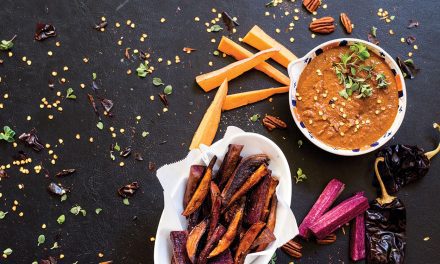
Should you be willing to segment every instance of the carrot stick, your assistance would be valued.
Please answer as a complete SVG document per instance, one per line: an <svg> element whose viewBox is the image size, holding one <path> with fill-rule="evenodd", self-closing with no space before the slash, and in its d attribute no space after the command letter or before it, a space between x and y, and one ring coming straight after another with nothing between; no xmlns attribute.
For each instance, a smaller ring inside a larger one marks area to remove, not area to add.
<svg viewBox="0 0 440 264"><path fill-rule="evenodd" d="M200 75L196 77L196 81L202 88L206 92L207 92L221 85L225 79L229 81L239 76L245 72L253 68L257 65L278 53L280 49L276 48L261 51L250 57L246 59L241 60L228 65L220 69L207 73Z"/></svg>
<svg viewBox="0 0 440 264"><path fill-rule="evenodd" d="M219 124L221 115L221 109L227 94L228 90L228 84L225 78L217 92L211 104L207 110L198 128L195 133L189 148L191 150L199 147L200 144L211 145L214 138L218 129Z"/></svg>
<svg viewBox="0 0 440 264"><path fill-rule="evenodd" d="M218 50L231 56L238 60L242 60L253 56L253 53L244 48L227 37L223 36L218 46ZM290 78L266 62L262 62L254 68L264 73L275 80L285 85L290 85Z"/></svg>
<svg viewBox="0 0 440 264"><path fill-rule="evenodd" d="M272 48L276 48L280 49L280 52L271 57L280 64L287 68L288 64L292 61L297 59L297 57L285 47L274 39L268 35L259 27L256 24L247 34L243 39L243 43L244 42L250 45L259 50L264 50Z"/></svg>
<svg viewBox="0 0 440 264"><path fill-rule="evenodd" d="M289 92L289 86L283 86L285 87L271 88L263 89L259 90L240 93L235 94L227 95L222 107L222 111L230 110L233 109L260 101L265 99L275 94L284 93Z"/></svg>

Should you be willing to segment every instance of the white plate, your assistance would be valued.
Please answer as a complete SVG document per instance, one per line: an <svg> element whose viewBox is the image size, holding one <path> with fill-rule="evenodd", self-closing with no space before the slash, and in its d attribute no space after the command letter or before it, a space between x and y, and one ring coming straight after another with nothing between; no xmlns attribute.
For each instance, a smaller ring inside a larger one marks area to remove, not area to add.
<svg viewBox="0 0 440 264"><path fill-rule="evenodd" d="M185 230L187 225L185 217L181 216L183 209L182 201L185 188L189 173L190 164L208 164L210 159L214 154L217 155L218 159L215 169L220 165L229 144L240 144L245 145L240 155L244 157L255 154L264 153L270 157L269 167L272 171L272 175L279 179L279 184L276 190L276 194L279 201L277 209L277 219L274 233L277 240L269 245L267 249L261 252L249 254L245 260L245 264L267 264L271 258L276 249L298 234L298 230L296 221L290 208L291 196L291 175L288 162L279 147L273 142L260 134L241 132L237 133L237 129L234 135L229 136L227 131L225 138L215 143L210 147L205 149L202 146L203 152L198 151L194 156L194 151L190 152L186 159L177 163L165 166L158 170L158 176L164 189L164 200L165 206L159 224L156 236L154 255L155 263L170 263L172 255L171 243L169 239L170 231L179 230ZM165 184L164 176L170 172L169 170L174 171L176 179L172 187L169 182Z"/></svg>

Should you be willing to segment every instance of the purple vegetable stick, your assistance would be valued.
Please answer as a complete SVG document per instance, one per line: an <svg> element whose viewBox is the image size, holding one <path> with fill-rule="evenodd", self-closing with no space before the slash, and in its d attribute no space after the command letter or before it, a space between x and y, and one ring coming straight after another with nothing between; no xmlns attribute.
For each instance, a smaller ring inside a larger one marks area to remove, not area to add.
<svg viewBox="0 0 440 264"><path fill-rule="evenodd" d="M366 248L365 241L365 214L363 213L359 215L352 221L350 233L350 256L353 261L358 261L362 260L366 257L365 246Z"/></svg>

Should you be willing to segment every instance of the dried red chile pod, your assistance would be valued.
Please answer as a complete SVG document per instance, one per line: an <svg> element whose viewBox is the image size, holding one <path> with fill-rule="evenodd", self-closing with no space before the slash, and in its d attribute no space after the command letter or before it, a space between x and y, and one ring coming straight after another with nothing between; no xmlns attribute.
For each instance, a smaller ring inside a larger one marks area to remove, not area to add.
<svg viewBox="0 0 440 264"><path fill-rule="evenodd" d="M379 164L379 171L386 188L391 194L398 192L402 187L415 181L425 176L429 170L430 164L430 159L438 152L439 148L438 148L432 152L425 153L423 149L416 146L412 146L399 144L386 147L378 152L377 157L384 157L384 162ZM379 186L376 178L374 178L373 185L377 187Z"/></svg>
<svg viewBox="0 0 440 264"><path fill-rule="evenodd" d="M366 227L367 263L380 264L385 264L392 263L397 264L404 263L406 243L406 210L403 204L398 198L388 195L387 191L381 177L378 167L378 163L384 161L383 157L376 158L375 167L375 171L382 193L382 197L380 197L370 203L370 208L367 210L365 218Z"/></svg>

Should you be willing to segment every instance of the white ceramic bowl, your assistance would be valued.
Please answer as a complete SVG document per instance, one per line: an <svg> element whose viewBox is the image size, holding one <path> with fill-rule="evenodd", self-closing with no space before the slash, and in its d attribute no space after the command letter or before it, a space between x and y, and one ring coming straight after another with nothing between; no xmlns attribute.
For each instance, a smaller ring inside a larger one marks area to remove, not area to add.
<svg viewBox="0 0 440 264"><path fill-rule="evenodd" d="M291 113L296 124L305 137L317 146L328 152L344 156L353 156L365 154L374 150L380 147L393 137L398 130L404 118L406 107L406 88L403 75L397 64L391 56L380 47L364 40L352 38L343 38L339 39L334 39L321 44L314 48L303 57L291 62L288 66L288 73L291 81L289 93L289 102ZM308 130L298 114L296 106L296 95L297 85L301 74L310 61L323 52L333 47L340 46L344 46L356 42L365 44L369 50L381 57L388 64L395 76L398 90L398 110L393 123L384 135L380 137L377 141L365 146L360 146L356 149L343 149L334 147L326 144L318 139Z"/></svg>
<svg viewBox="0 0 440 264"><path fill-rule="evenodd" d="M276 249L293 237L298 234L298 228L292 212L290 208L292 191L291 176L289 165L286 158L280 148L271 140L259 134L243 132L232 136L228 139L222 139L213 144L205 153L194 159L192 164L205 164L210 161L207 156L217 155L218 159L215 169L217 168L226 153L228 144L234 143L244 145L241 156L246 157L250 155L264 153L268 155L270 159L268 168L272 170L272 175L279 179L279 183L277 187L276 192L279 201L277 209L276 222L274 233L276 240L269 245L264 251L255 253L248 254L245 260L245 264L267 264L270 260ZM174 207L170 210L175 211L176 217L170 218L170 214L162 213L158 228L156 235L154 254L155 263L170 263L172 251L169 235L170 231L175 230L179 227L185 229L187 225L187 220L180 214L183 210L182 201L185 188L188 177L189 167L181 171L176 171L180 176L180 182L176 182L175 187L170 196L171 201L165 201L164 213L168 206Z"/></svg>

